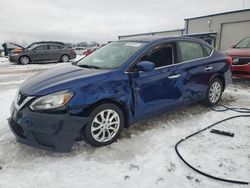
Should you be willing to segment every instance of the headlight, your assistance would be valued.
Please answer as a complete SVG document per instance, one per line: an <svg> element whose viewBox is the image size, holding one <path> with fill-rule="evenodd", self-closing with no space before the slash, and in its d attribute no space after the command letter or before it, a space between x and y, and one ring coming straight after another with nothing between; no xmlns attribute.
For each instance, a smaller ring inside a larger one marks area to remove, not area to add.
<svg viewBox="0 0 250 188"><path fill-rule="evenodd" d="M66 91L61 91L63 92L59 92L47 95L39 98L32 102L30 106L31 109L36 111L43 110L50 110L58 108L65 108L65 106L69 101L72 98L73 94L72 92Z"/></svg>
<svg viewBox="0 0 250 188"><path fill-rule="evenodd" d="M238 64L239 62L239 58L233 58L233 64Z"/></svg>

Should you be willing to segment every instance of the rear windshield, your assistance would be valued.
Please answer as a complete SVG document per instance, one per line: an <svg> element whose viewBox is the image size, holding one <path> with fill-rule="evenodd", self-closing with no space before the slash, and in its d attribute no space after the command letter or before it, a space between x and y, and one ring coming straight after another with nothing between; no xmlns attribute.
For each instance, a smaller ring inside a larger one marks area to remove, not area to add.
<svg viewBox="0 0 250 188"><path fill-rule="evenodd" d="M113 42L99 49L83 59L76 64L83 67L89 66L101 69L114 69L119 67L123 64L133 55L146 44L143 42L129 42L119 41L117 42Z"/></svg>

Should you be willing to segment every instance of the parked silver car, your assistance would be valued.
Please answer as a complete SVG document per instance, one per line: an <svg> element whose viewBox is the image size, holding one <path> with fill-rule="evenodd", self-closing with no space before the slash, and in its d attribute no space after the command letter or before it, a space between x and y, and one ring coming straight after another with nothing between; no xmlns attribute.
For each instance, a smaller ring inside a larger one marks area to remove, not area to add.
<svg viewBox="0 0 250 188"><path fill-rule="evenodd" d="M55 62L53 61L62 62L67 62L71 59L72 59L76 58L76 54L72 48L61 42L35 42L37 43L32 43L32 44L25 48L19 45L18 44L19 47L13 50L9 56L9 60L10 62L19 63L25 65L34 62L38 63L47 62Z"/></svg>

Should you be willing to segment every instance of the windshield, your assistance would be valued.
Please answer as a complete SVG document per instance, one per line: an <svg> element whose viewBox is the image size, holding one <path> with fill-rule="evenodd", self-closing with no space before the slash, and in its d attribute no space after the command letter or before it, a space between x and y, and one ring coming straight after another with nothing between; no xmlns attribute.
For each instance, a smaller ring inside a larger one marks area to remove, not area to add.
<svg viewBox="0 0 250 188"><path fill-rule="evenodd" d="M79 66L91 68L106 69L113 69L117 68L123 64L134 54L140 49L144 46L145 43L141 42L123 42L119 41L117 42L113 42L99 49L88 56L79 61L77 64Z"/></svg>
<svg viewBox="0 0 250 188"><path fill-rule="evenodd" d="M236 45L235 48L250 48L250 37L244 39Z"/></svg>

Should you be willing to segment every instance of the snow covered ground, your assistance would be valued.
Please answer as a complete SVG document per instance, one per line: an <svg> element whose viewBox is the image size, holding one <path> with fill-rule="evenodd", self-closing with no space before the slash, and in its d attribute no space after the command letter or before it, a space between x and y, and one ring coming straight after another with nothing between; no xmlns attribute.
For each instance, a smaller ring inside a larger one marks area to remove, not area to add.
<svg viewBox="0 0 250 188"><path fill-rule="evenodd" d="M176 142L188 135L224 118L239 114L232 112L219 113L212 111L208 108L198 104L180 108L153 118L138 123L131 128L124 131L120 140L110 146L99 148L92 147L82 141L75 144L73 150L70 154L61 154L34 148L16 142L14 137L8 127L6 120L9 116L9 109L17 88L21 82L36 73L57 66L63 66L63 63L41 64L35 64L24 66L10 64L6 58L0 58L0 97L1 101L0 108L0 188L55 187L70 187L108 187L112 188L123 187L165 187L174 187L178 188L201 187L205 188L220 187L250 187L230 184L212 180L198 174L186 166L177 156L174 149ZM208 173L222 177L245 181L250 181L250 118L238 118L214 127L216 128L236 133L234 138L212 134L208 130L187 141L180 146L180 151L187 160L196 167ZM223 99L221 103L231 106L250 107L250 81L238 80L223 93Z"/></svg>

